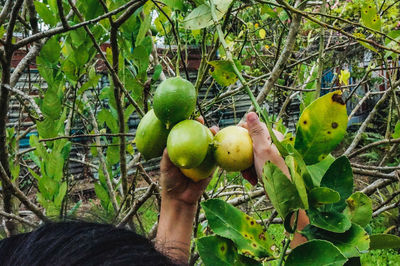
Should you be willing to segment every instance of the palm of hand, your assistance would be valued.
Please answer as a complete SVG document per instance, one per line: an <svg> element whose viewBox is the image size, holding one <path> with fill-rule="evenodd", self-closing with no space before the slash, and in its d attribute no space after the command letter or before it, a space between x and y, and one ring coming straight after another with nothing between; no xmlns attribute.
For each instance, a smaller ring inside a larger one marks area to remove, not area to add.
<svg viewBox="0 0 400 266"><path fill-rule="evenodd" d="M167 151L165 150L162 158L160 167L161 173L161 183L163 196L167 197L169 199L175 200L189 204L196 204L200 198L208 184L210 180L210 178L205 179L198 182L194 182L190 179L183 175L179 168L174 165L170 160Z"/></svg>

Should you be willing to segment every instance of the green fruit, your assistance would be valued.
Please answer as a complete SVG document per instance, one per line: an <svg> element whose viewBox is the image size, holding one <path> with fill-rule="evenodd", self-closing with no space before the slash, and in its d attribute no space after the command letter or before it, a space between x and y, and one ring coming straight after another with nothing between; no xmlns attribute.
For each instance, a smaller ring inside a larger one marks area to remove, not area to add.
<svg viewBox="0 0 400 266"><path fill-rule="evenodd" d="M173 77L175 78L170 78L160 83L156 90L153 101L153 105L154 111L157 117L165 124L168 129L177 123L183 120L188 119L195 109L196 101L196 91L194 87L190 82L179 77Z"/></svg>
<svg viewBox="0 0 400 266"><path fill-rule="evenodd" d="M200 165L194 168L186 169L180 168L181 172L187 177L188 177L194 181L197 182L204 179L208 177L214 172L216 168L216 164L214 156L214 152L212 146L210 145L208 149L207 155ZM213 136L213 135L210 130L208 130L209 142L212 142Z"/></svg>
<svg viewBox="0 0 400 266"><path fill-rule="evenodd" d="M199 122L194 120L184 120L176 125L172 128L168 137L167 144L167 148L170 159L174 164L180 168L187 168L185 169L193 168L198 166L202 163L206 156L208 149L209 145L211 141L209 137L209 129L203 125Z"/></svg>
<svg viewBox="0 0 400 266"><path fill-rule="evenodd" d="M164 124L157 118L153 110L150 110L141 120L138 126L136 133L136 144L138 151L143 155L146 160L160 156L161 156L166 145L167 140L169 131L165 128Z"/></svg>
<svg viewBox="0 0 400 266"><path fill-rule="evenodd" d="M215 135L214 140L214 145L215 149L214 153L215 159L218 165L222 168L227 171L242 171L252 166L253 162L253 146L251 138L248 132L245 128L236 126L230 126L221 130Z"/></svg>

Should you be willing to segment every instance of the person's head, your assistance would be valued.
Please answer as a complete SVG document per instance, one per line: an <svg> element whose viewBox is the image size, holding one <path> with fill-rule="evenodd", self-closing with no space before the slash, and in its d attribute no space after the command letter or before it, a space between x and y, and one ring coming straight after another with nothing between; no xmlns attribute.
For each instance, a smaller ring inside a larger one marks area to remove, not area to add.
<svg viewBox="0 0 400 266"><path fill-rule="evenodd" d="M36 265L148 265L175 265L166 257L154 249L150 241L134 232L109 225L81 222L61 222L59 223L48 223L30 233L13 236L0 242L0 265L27 265L31 266Z"/></svg>

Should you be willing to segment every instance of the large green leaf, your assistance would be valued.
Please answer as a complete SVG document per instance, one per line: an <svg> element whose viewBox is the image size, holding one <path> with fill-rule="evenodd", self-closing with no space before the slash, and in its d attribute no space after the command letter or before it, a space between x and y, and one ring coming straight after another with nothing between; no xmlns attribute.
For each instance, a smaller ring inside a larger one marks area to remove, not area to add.
<svg viewBox="0 0 400 266"><path fill-rule="evenodd" d="M169 7L174 10L179 10L183 11L185 6L184 1L182 0L163 0L164 3Z"/></svg>
<svg viewBox="0 0 400 266"><path fill-rule="evenodd" d="M313 102L306 108L304 110L298 122L295 143L295 147L303 157L306 164L314 164L326 158L331 151L341 142L345 134L347 126L347 117L346 106L341 96L341 91L335 91L319 98Z"/></svg>
<svg viewBox="0 0 400 266"><path fill-rule="evenodd" d="M149 29L150 29L152 16L146 16L142 22L141 22L138 34L137 33L135 44L136 47L140 46L146 35Z"/></svg>
<svg viewBox="0 0 400 266"><path fill-rule="evenodd" d="M376 234L370 236L370 250L379 249L399 249L400 247L400 237L394 235L388 234Z"/></svg>
<svg viewBox="0 0 400 266"><path fill-rule="evenodd" d="M337 191L330 189L326 187L317 187L313 189L312 189L309 194L310 202L312 205L316 206L324 204L337 203L340 199L340 195Z"/></svg>
<svg viewBox="0 0 400 266"><path fill-rule="evenodd" d="M249 264L248 258L246 262L247 263L243 263L244 258L238 254L233 242L228 239L218 236L214 235L197 239L197 247L198 251L203 263L207 266L209 265L214 266L220 266L224 265L228 266L233 265L262 265L254 260Z"/></svg>
<svg viewBox="0 0 400 266"><path fill-rule="evenodd" d="M314 186L319 186L322 178L330 166L335 160L335 159L330 153L325 159L315 164L311 165L307 165L306 167L311 177Z"/></svg>
<svg viewBox="0 0 400 266"><path fill-rule="evenodd" d="M47 161L45 161L45 165L46 175L54 180L58 182L62 180L63 174L64 159L60 153L52 153L50 157L49 155Z"/></svg>
<svg viewBox="0 0 400 266"><path fill-rule="evenodd" d="M350 221L344 214L337 212L333 211L329 212L323 212L316 209L310 208L307 212L310 222L310 224L322 229L337 233L343 233L348 230L351 226L351 222Z"/></svg>
<svg viewBox="0 0 400 266"><path fill-rule="evenodd" d="M41 18L42 18L45 23L51 25L51 26L55 26L57 23L57 19L59 19L55 16L58 14L55 14L48 8L46 4L38 1L34 1L35 8L40 17Z"/></svg>
<svg viewBox="0 0 400 266"><path fill-rule="evenodd" d="M212 67L210 71L211 75L215 79L217 83L223 86L228 86L234 84L238 79L237 75L235 73L232 65L229 61L225 60L214 60L216 61L212 61L208 62ZM235 59L235 64L240 71L241 69L241 65L239 61Z"/></svg>
<svg viewBox="0 0 400 266"><path fill-rule="evenodd" d="M135 64L138 68L138 74L145 73L148 67L149 63L149 55L147 52L146 48L143 46L139 46L133 49L133 56Z"/></svg>
<svg viewBox="0 0 400 266"><path fill-rule="evenodd" d="M337 247L331 243L327 241L323 240L311 240L293 249L287 258L285 266L314 266L331 265L329 266L343 265L347 260Z"/></svg>
<svg viewBox="0 0 400 266"><path fill-rule="evenodd" d="M278 212L281 217L285 218L290 211L304 207L301 202L301 200L297 191L296 187L280 169L274 164L270 162L267 162L264 167L263 177L262 177L265 189L271 202Z"/></svg>
<svg viewBox="0 0 400 266"><path fill-rule="evenodd" d="M56 207L60 207L63 200L66 194L67 190L67 183L65 182L63 182L60 187L58 193L55 198L54 201L54 203Z"/></svg>
<svg viewBox="0 0 400 266"><path fill-rule="evenodd" d="M361 192L356 192L350 196L346 201L347 205L346 209L344 210L344 214L347 215L352 222L364 227L371 221L373 212L371 199L368 196Z"/></svg>
<svg viewBox="0 0 400 266"><path fill-rule="evenodd" d="M338 158L331 164L329 168L326 172L321 181L321 187L327 187L336 191L340 193L340 201L336 203L332 204L325 205L323 208L324 211L329 211L334 210L340 212L346 207L345 200L352 194L353 188L353 178L352 169L349 161L347 157L343 156Z"/></svg>
<svg viewBox="0 0 400 266"><path fill-rule="evenodd" d="M57 36L54 36L48 40L42 48L39 55L44 61L53 65L57 63L60 59L61 48L57 38Z"/></svg>
<svg viewBox="0 0 400 266"><path fill-rule="evenodd" d="M362 254L367 252L369 248L369 236L365 230L357 224L353 224L350 229L343 233L335 233L328 231L309 225L308 225L300 232L309 240L315 239L319 239L326 240L332 242L335 246L339 248L340 250L347 258L360 256Z"/></svg>
<svg viewBox="0 0 400 266"><path fill-rule="evenodd" d="M222 200L218 199L211 199L201 203L208 221L208 223L214 233L221 236L232 240L236 245L239 253L248 256L253 256L258 258L262 258L272 254L272 242L261 225L257 224L254 219Z"/></svg>
<svg viewBox="0 0 400 266"><path fill-rule="evenodd" d="M214 23L211 12L211 7L205 3L200 5L196 8L184 19L183 23L183 27L187 29L193 30L200 29L213 25ZM233 0L213 0L215 7L217 19L220 20L224 15L227 11L229 7Z"/></svg>
<svg viewBox="0 0 400 266"><path fill-rule="evenodd" d="M361 10L361 21L363 25L372 29L379 31L381 30L381 19L378 12L374 1L372 0L366 0L368 1L363 1L363 4Z"/></svg>
<svg viewBox="0 0 400 266"><path fill-rule="evenodd" d="M97 117L100 123L101 124L102 124L106 123L107 127L114 133L117 133L119 130L118 123L111 113L112 112L107 109L103 109L98 113Z"/></svg>

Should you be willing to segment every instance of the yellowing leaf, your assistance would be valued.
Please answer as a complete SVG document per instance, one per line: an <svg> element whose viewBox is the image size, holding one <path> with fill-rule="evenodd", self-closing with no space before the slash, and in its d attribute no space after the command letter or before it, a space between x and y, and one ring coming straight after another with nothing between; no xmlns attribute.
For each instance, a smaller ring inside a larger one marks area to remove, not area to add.
<svg viewBox="0 0 400 266"><path fill-rule="evenodd" d="M261 39L264 39L266 36L266 31L264 29L260 29L259 31L259 35Z"/></svg>
<svg viewBox="0 0 400 266"><path fill-rule="evenodd" d="M350 73L347 69L345 70L341 70L341 72L339 76L339 80L341 84L343 84L348 85L349 83Z"/></svg>
<svg viewBox="0 0 400 266"><path fill-rule="evenodd" d="M306 108L304 110L298 122L295 143L295 148L299 153L303 155L304 160L307 165L314 164L326 158L326 157L342 140L346 131L348 118L347 117L346 106L341 96L341 91L335 91L319 98L313 102Z"/></svg>

